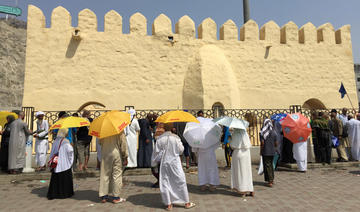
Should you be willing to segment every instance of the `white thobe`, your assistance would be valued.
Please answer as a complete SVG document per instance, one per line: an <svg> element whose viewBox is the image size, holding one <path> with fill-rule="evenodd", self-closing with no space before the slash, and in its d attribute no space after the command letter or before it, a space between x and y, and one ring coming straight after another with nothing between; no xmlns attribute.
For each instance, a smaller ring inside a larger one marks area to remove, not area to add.
<svg viewBox="0 0 360 212"><path fill-rule="evenodd" d="M200 148L193 148L193 152L197 152L198 154L198 182L200 186L209 184L215 186L220 184L218 169L218 165L217 163L215 151L218 147L220 145L216 144L206 149Z"/></svg>
<svg viewBox="0 0 360 212"><path fill-rule="evenodd" d="M58 162L56 167L54 171L57 173L65 171L71 168L73 163L74 157L73 147L72 146L69 141L65 138L57 137L54 142L51 150L50 157L51 159L54 154L58 153ZM59 149L59 147L60 143L61 145ZM63 140L62 142L60 141Z"/></svg>
<svg viewBox="0 0 360 212"><path fill-rule="evenodd" d="M184 204L189 202L189 198L185 175L181 163L180 156L184 150L184 148L180 138L176 135L168 131L158 137L155 147L154 154L154 158L161 158L160 163L160 174L159 183L160 191L163 202L165 205L176 204Z"/></svg>
<svg viewBox="0 0 360 212"><path fill-rule="evenodd" d="M301 142L293 144L293 156L296 161L297 161L298 170L301 171L306 171L307 169L307 142Z"/></svg>
<svg viewBox="0 0 360 212"><path fill-rule="evenodd" d="M97 159L100 163L101 161L101 147L99 138L96 138L96 145L97 155Z"/></svg>
<svg viewBox="0 0 360 212"><path fill-rule="evenodd" d="M354 119L350 119L352 120L348 121L348 133L351 144L351 152L353 160L360 161L360 121Z"/></svg>
<svg viewBox="0 0 360 212"><path fill-rule="evenodd" d="M250 151L251 143L247 133L245 130L241 130L235 129L232 135L232 140L230 141L230 145L233 150L232 154L231 167L231 188L241 192L254 192L252 176L251 158Z"/></svg>
<svg viewBox="0 0 360 212"><path fill-rule="evenodd" d="M126 136L128 148L128 163L127 167L137 167L137 153L138 141L138 137L137 132L141 131L140 130L140 127L137 119L135 118L134 118L129 126L127 126L126 131Z"/></svg>
<svg viewBox="0 0 360 212"><path fill-rule="evenodd" d="M38 137L37 135L35 146L35 153L36 151L35 160L36 164L41 167L45 166L46 162L46 158L48 149L48 136L47 136L49 129L49 124L47 120L39 120L36 122L37 126L37 132L36 130Z"/></svg>

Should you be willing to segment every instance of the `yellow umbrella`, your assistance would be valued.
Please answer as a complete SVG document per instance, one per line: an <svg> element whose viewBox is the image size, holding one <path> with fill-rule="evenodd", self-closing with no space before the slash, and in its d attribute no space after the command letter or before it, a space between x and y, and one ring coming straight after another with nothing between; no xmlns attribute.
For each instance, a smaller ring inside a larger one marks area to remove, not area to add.
<svg viewBox="0 0 360 212"><path fill-rule="evenodd" d="M4 111L0 111L0 126L4 127L4 126L7 122L6 116L7 117L9 115L13 115L15 118L16 119L18 118L17 114L13 112Z"/></svg>
<svg viewBox="0 0 360 212"><path fill-rule="evenodd" d="M125 112L115 111L111 111L104 113L97 118L91 123L89 131L89 135L95 136L99 138L103 138L119 134L124 130L126 126L130 124L130 114Z"/></svg>
<svg viewBox="0 0 360 212"><path fill-rule="evenodd" d="M155 122L169 123L176 122L194 122L199 123L199 121L191 114L187 112L177 110L175 111L170 111L162 115L155 120Z"/></svg>
<svg viewBox="0 0 360 212"><path fill-rule="evenodd" d="M77 117L71 116L59 120L53 124L50 128L50 130L65 128L75 128L79 127L88 126L90 125L90 122L86 119L81 117Z"/></svg>

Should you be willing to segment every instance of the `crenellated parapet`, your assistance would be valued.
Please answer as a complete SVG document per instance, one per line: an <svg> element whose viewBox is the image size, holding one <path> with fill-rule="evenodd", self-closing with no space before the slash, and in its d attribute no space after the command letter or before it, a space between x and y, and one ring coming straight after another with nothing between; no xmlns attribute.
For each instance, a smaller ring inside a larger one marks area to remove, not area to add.
<svg viewBox="0 0 360 212"><path fill-rule="evenodd" d="M196 28L193 20L188 16L181 17L175 25L175 29L172 28L172 20L164 14L160 14L152 23L152 36L170 36L174 34L180 35L180 37L189 37L194 39L213 40L226 40L250 42L262 41L266 41L267 43L292 45L297 44L313 44L317 43L332 44L351 44L350 26L348 25L342 27L335 31L334 27L329 23L324 24L316 28L313 24L308 23L299 28L294 22L289 22L281 27L273 21L266 22L260 29L256 21L250 20L245 24L239 27L231 20L226 21L219 29L219 34L217 24L211 18L207 18ZM55 29L58 31L68 31L71 27L71 14L64 8L60 6L52 10L50 29ZM78 25L76 29L80 30L82 34L97 32L97 28L98 24L96 14L87 8L78 13ZM123 23L122 16L112 9L105 15L104 22L104 33L122 34ZM40 9L32 5L29 5L28 12L28 27L29 31L45 28L45 17ZM137 35L147 36L147 19L140 13L136 13L130 17L130 34ZM195 37L197 31L198 38Z"/></svg>

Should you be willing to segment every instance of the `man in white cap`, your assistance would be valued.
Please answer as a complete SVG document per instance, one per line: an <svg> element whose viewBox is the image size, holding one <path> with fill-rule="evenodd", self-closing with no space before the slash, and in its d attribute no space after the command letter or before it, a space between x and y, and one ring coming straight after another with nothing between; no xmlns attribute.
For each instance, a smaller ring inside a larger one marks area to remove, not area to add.
<svg viewBox="0 0 360 212"><path fill-rule="evenodd" d="M46 166L46 162L48 147L48 138L49 124L47 120L44 120L44 112L40 111L39 111L35 114L37 119L36 123L37 125L37 129L34 135L36 139L35 148L36 155L35 156L35 160L37 167L36 171L41 171L45 170Z"/></svg>
<svg viewBox="0 0 360 212"><path fill-rule="evenodd" d="M127 167L137 167L137 151L138 141L138 137L137 133L140 131L140 127L137 119L136 118L136 111L133 109L131 109L127 112L129 113L131 117L131 121L129 125L125 128L127 142L128 148L128 162Z"/></svg>

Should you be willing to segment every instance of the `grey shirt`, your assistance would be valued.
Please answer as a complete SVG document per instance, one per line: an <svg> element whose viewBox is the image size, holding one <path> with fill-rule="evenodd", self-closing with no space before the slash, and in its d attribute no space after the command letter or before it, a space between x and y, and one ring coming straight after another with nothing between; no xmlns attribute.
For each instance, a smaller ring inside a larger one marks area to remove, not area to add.
<svg viewBox="0 0 360 212"><path fill-rule="evenodd" d="M262 155L265 156L274 156L276 151L275 142L277 142L278 138L278 136L274 129L270 133L270 134L266 140L264 142L264 146L262 151Z"/></svg>

